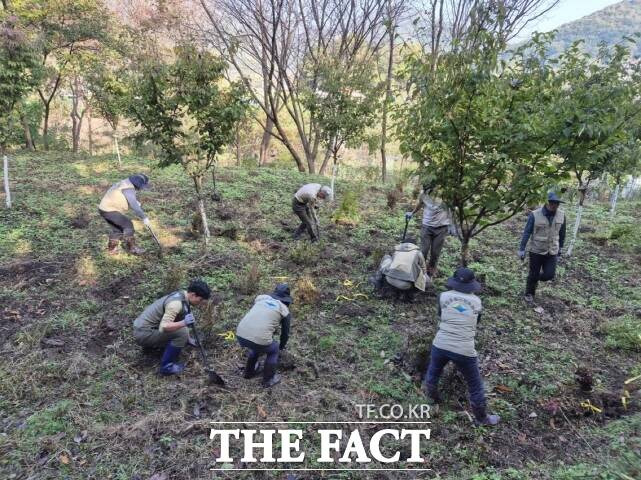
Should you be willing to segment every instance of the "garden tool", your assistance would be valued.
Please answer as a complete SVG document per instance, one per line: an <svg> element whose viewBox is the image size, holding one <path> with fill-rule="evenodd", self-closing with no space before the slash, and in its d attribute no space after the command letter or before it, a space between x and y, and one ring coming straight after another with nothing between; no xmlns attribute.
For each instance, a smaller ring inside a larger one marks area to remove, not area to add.
<svg viewBox="0 0 641 480"><path fill-rule="evenodd" d="M208 379L209 383L221 386L225 386L225 382L213 369L209 367L209 362L208 362L197 331L195 325L192 324L190 327L193 333L196 344L198 346L202 361L205 372L208 374ZM191 309L188 302L186 302L187 309L188 313L191 313Z"/></svg>
<svg viewBox="0 0 641 480"><path fill-rule="evenodd" d="M151 235L158 247L159 257L162 257L163 253L163 249L161 243L160 243L158 238L152 229L151 226L148 225L146 226Z"/></svg>
<svg viewBox="0 0 641 480"><path fill-rule="evenodd" d="M403 234L402 238L401 243L404 243L406 238L407 231L409 222L410 219L406 217L405 220L405 225Z"/></svg>

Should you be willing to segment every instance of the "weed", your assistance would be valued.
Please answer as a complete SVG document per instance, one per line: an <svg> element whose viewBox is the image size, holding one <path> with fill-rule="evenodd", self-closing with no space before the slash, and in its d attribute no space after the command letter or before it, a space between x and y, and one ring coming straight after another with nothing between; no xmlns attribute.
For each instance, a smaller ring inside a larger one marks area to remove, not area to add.
<svg viewBox="0 0 641 480"><path fill-rule="evenodd" d="M349 191L344 194L339 207L332 216L333 221L342 225L355 225L359 222L358 206L358 193L354 191Z"/></svg>
<svg viewBox="0 0 641 480"><path fill-rule="evenodd" d="M294 297L297 304L308 305L314 305L318 303L320 299L320 293L318 289L314 284L312 280L309 276L305 276L299 279L294 290Z"/></svg>
<svg viewBox="0 0 641 480"><path fill-rule="evenodd" d="M238 275L235 286L240 293L247 295L255 294L259 289L262 276L257 263L252 263L246 270Z"/></svg>
<svg viewBox="0 0 641 480"><path fill-rule="evenodd" d="M396 206L398 202L402 197L402 192L397 189L393 189L391 190L390 190L386 193L387 207L390 210L395 210Z"/></svg>
<svg viewBox="0 0 641 480"><path fill-rule="evenodd" d="M613 319L605 323L602 328L606 336L606 344L609 348L634 351L641 351L641 323L631 315L624 315L619 318Z"/></svg>
<svg viewBox="0 0 641 480"><path fill-rule="evenodd" d="M184 262L175 261L171 261L165 270L161 282L163 292L170 292L179 289L185 282L187 271Z"/></svg>
<svg viewBox="0 0 641 480"><path fill-rule="evenodd" d="M290 251L290 258L296 265L305 266L310 266L314 264L318 261L319 252L319 248L316 244L312 244L308 242L298 242Z"/></svg>

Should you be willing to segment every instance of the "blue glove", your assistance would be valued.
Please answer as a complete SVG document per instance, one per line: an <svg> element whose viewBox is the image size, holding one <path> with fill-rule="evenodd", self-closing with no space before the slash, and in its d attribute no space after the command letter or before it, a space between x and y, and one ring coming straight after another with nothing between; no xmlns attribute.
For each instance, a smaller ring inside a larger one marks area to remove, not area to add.
<svg viewBox="0 0 641 480"><path fill-rule="evenodd" d="M185 315L184 320L183 320L186 326L190 326L195 324L195 318L192 313L189 313Z"/></svg>
<svg viewBox="0 0 641 480"><path fill-rule="evenodd" d="M524 260L525 256L525 253L527 253L523 250L519 250L518 253L518 257L522 260Z"/></svg>
<svg viewBox="0 0 641 480"><path fill-rule="evenodd" d="M405 219L409 221L413 216L413 212L406 212L405 215Z"/></svg>

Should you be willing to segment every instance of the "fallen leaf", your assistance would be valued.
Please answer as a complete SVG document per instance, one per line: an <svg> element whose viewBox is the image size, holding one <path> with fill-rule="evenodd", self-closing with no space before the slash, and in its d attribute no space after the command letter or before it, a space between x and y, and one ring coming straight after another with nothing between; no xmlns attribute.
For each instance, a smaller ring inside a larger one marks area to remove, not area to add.
<svg viewBox="0 0 641 480"><path fill-rule="evenodd" d="M147 480L167 480L168 477L163 473L157 473L153 475Z"/></svg>
<svg viewBox="0 0 641 480"><path fill-rule="evenodd" d="M538 306L540 307L536 307L535 306L534 311L539 314L543 314L544 312L544 311L543 307L542 307Z"/></svg>
<svg viewBox="0 0 641 480"><path fill-rule="evenodd" d="M496 386L495 386L494 390L500 393L506 394L504 393L509 393L513 392L513 389L505 385L501 384Z"/></svg>
<svg viewBox="0 0 641 480"><path fill-rule="evenodd" d="M257 411L261 418L267 418L267 413L264 408L259 405L257 405Z"/></svg>
<svg viewBox="0 0 641 480"><path fill-rule="evenodd" d="M70 463L70 460L68 456L64 453L63 452L60 456L60 461L61 463L66 465Z"/></svg>
<svg viewBox="0 0 641 480"><path fill-rule="evenodd" d="M529 414L529 418L536 418L539 416L534 412L533 412Z"/></svg>

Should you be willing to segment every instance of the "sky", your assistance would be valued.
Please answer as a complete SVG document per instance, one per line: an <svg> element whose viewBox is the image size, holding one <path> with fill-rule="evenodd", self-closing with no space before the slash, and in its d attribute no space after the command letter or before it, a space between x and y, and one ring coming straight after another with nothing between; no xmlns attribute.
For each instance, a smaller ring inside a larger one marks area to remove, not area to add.
<svg viewBox="0 0 641 480"><path fill-rule="evenodd" d="M519 35L518 40L526 40L533 31L545 32L550 31L564 24L583 17L608 6L619 2L622 0L560 0L559 4L540 19L528 25L526 29Z"/></svg>

